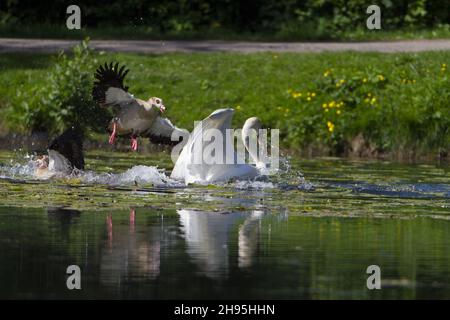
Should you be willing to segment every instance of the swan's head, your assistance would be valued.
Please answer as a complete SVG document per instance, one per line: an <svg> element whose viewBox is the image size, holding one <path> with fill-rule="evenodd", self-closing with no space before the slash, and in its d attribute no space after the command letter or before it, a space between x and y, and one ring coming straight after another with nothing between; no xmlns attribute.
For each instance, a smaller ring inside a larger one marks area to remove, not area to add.
<svg viewBox="0 0 450 320"><path fill-rule="evenodd" d="M242 129L242 138L245 144L248 145L247 141L246 143L247 137L252 138L257 138L259 134L259 130L262 128L262 124L259 118L255 117L250 117L252 118L247 119Z"/></svg>
<svg viewBox="0 0 450 320"><path fill-rule="evenodd" d="M153 106L158 108L162 114L165 111L165 107L161 98L155 97L151 97L148 101L149 104L153 107Z"/></svg>

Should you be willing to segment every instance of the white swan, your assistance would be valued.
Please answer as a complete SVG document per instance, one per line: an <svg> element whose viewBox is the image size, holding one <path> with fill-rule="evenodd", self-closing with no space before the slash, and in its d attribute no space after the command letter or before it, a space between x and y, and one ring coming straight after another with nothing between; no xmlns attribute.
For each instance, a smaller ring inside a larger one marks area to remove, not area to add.
<svg viewBox="0 0 450 320"><path fill-rule="evenodd" d="M241 136L243 143L255 165L246 164L240 156L234 151L234 143L226 143L233 140L231 131L226 131L231 128L231 122L234 111L233 109L219 109L214 112L196 125L189 139L183 148L171 174L171 179L184 181L185 184L196 183L204 184L223 181L227 181L234 178L245 179L253 178L259 175L265 166L264 162L259 159L256 150L249 148L249 144L246 138L254 134L258 134L261 124L260 120L255 117L247 119L243 127ZM224 157L222 163L214 163L214 156L210 156L208 152L203 151L210 148L212 134L216 140L217 136L213 133L218 133L223 137L222 142Z"/></svg>

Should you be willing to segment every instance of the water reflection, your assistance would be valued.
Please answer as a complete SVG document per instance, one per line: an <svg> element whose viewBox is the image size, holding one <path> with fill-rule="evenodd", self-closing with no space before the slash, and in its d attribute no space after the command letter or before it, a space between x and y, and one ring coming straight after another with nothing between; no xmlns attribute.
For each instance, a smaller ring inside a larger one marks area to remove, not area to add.
<svg viewBox="0 0 450 320"><path fill-rule="evenodd" d="M106 223L107 237L105 246L106 250L102 250L100 262L100 279L101 283L109 286L120 286L123 281L136 278L143 279L154 279L160 274L161 234L161 229L157 226L145 228L144 232L136 232L136 211L132 208L129 213L128 226L121 221L115 224L112 213L106 214Z"/></svg>
<svg viewBox="0 0 450 320"><path fill-rule="evenodd" d="M264 216L264 212L259 210L255 210L250 213L235 212L224 213L190 210L178 210L181 226L181 231L184 236L188 253L192 260L200 269L205 274L210 277L214 278L227 277L230 266L230 259L234 256L230 247L230 242L232 242L232 237L236 234L233 230L238 229L237 233L238 238L237 242L238 262L239 267L243 268L248 267L252 264L258 243L258 236L260 229L259 221Z"/></svg>
<svg viewBox="0 0 450 320"><path fill-rule="evenodd" d="M62 208L40 209L0 208L0 298L144 298L149 299L192 298L233 299L242 298L267 299L300 298L304 299L375 298L450 298L450 262L449 258L450 222L426 217L413 217L409 219L321 217L298 215L294 213L266 211L261 208L247 211L234 210L219 212L187 209L173 210L159 210L141 207L124 211L80 211ZM68 291L65 286L67 265L78 264L82 271L82 292ZM382 269L382 290L370 291L365 288L367 265L378 264Z"/></svg>

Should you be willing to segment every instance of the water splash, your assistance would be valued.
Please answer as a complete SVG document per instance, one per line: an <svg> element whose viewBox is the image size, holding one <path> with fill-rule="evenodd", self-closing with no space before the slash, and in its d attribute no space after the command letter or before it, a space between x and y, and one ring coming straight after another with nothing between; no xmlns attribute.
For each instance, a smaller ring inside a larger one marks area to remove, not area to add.
<svg viewBox="0 0 450 320"><path fill-rule="evenodd" d="M4 179L11 178L30 178L34 177L34 173L36 168L36 166L34 162L30 160L27 164L23 164L3 165L0 165L0 178Z"/></svg>
<svg viewBox="0 0 450 320"><path fill-rule="evenodd" d="M81 180L87 183L92 183L114 185L128 185L137 183L138 184L152 184L156 186L179 186L179 183L169 178L165 173L160 171L157 167L149 166L139 165L133 167L122 173L115 174L113 173L105 173L99 174L92 171L85 172L80 175Z"/></svg>

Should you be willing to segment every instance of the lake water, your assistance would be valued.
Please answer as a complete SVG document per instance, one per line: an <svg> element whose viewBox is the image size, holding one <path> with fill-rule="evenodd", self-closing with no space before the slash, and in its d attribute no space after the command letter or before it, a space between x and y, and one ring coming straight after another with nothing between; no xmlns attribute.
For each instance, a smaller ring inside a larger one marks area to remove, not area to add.
<svg viewBox="0 0 450 320"><path fill-rule="evenodd" d="M88 152L86 173L74 178L43 181L33 179L23 153L1 152L0 160L0 298L127 298L150 299L188 298L342 299L346 298L367 299L374 298L393 299L450 298L450 167L444 164L398 164L380 161L354 161L328 158L314 159L290 159L280 175L254 182L237 182L216 186L183 186L169 179L164 171L172 167L167 154L144 155L124 153ZM66 286L68 265L78 265L81 270L81 290L68 290ZM381 290L368 290L366 268L377 264L381 270Z"/></svg>

